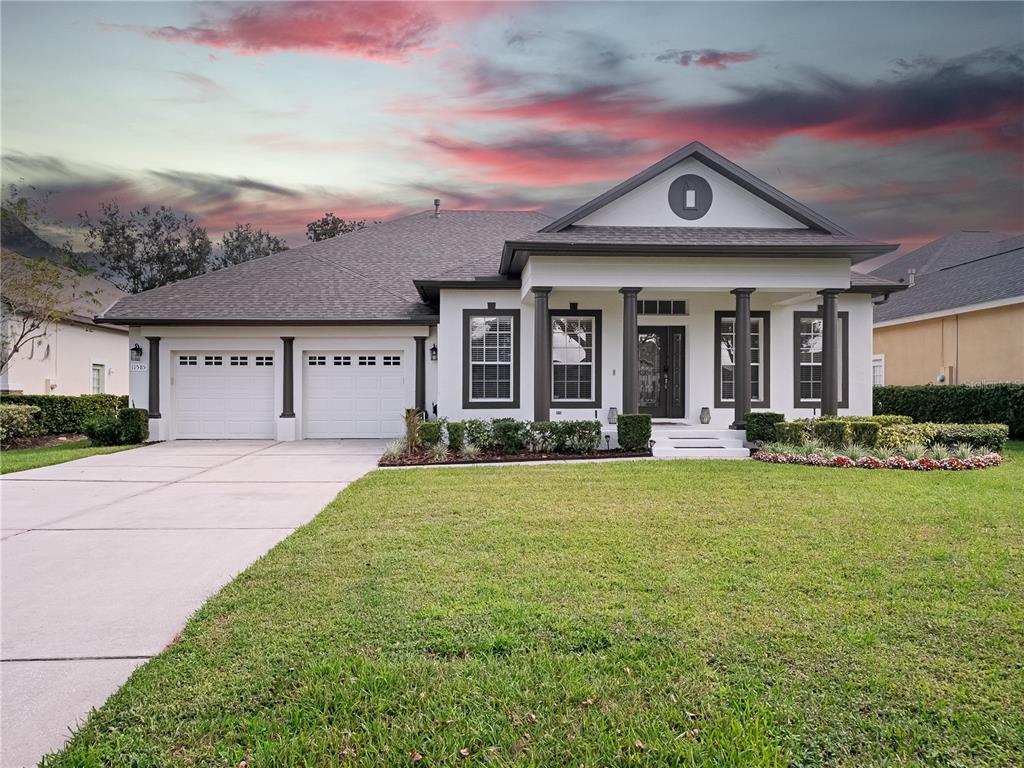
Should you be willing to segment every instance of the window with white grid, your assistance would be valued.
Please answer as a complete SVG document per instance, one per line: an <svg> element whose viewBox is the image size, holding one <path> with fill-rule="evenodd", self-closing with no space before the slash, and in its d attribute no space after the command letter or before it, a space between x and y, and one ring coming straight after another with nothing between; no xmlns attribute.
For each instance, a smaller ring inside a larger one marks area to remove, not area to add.
<svg viewBox="0 0 1024 768"><path fill-rule="evenodd" d="M720 359L719 384L719 401L725 403L730 403L735 401L735 382L736 324L734 316L723 316L719 318L718 339ZM763 379L762 372L763 333L764 321L762 317L752 317L750 333L751 363L751 401L756 403L763 401L762 384Z"/></svg>
<svg viewBox="0 0 1024 768"><path fill-rule="evenodd" d="M552 366L552 401L594 401L596 326L596 318L592 316L551 316L552 330L551 346Z"/></svg>
<svg viewBox="0 0 1024 768"><path fill-rule="evenodd" d="M478 315L469 318L470 351L469 370L469 401L474 402L510 402L513 398L513 317L509 315Z"/></svg>
<svg viewBox="0 0 1024 768"><path fill-rule="evenodd" d="M817 312L794 312L795 395L795 407L820 407L823 388L822 374L823 366L822 328L823 321ZM847 407L848 327L848 312L838 312L837 347L837 393L840 407Z"/></svg>

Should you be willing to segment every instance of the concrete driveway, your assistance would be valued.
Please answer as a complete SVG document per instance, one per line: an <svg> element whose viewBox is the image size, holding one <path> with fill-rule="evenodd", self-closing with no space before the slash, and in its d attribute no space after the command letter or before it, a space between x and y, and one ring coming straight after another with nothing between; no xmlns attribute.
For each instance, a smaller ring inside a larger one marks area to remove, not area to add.
<svg viewBox="0 0 1024 768"><path fill-rule="evenodd" d="M0 759L3 767L34 765L44 753L60 748L72 728L94 707L98 707L142 663L165 648L195 610L219 588L298 527L312 519L342 488L375 467L385 442L374 440L276 442L262 441L178 441L7 475L0 479L2 580Z"/></svg>

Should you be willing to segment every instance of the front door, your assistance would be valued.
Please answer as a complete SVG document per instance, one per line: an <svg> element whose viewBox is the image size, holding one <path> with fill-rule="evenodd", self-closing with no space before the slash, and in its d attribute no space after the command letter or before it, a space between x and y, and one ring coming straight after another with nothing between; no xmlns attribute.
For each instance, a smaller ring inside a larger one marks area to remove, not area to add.
<svg viewBox="0 0 1024 768"><path fill-rule="evenodd" d="M682 418L684 414L684 384L685 326L643 326L638 328L639 338L639 411L657 418Z"/></svg>

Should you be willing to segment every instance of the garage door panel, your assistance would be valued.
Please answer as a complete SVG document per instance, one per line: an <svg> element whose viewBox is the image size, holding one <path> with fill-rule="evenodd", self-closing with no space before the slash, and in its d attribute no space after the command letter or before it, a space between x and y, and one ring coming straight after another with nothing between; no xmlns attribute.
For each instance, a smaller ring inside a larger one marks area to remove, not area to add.
<svg viewBox="0 0 1024 768"><path fill-rule="evenodd" d="M374 437L397 437L404 431L402 416L405 405L406 377L403 354L396 351L338 351L308 352L303 359L303 395L304 435L311 438Z"/></svg>
<svg viewBox="0 0 1024 768"><path fill-rule="evenodd" d="M271 439L276 436L274 405L274 377L273 354L266 352L233 352L172 353L172 393L174 404L175 436L181 438L204 438Z"/></svg>

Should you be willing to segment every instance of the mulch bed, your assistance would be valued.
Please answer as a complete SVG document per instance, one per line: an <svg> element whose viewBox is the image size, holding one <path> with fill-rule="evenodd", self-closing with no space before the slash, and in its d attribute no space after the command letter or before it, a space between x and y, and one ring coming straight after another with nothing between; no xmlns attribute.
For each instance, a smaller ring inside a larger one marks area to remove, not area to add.
<svg viewBox="0 0 1024 768"><path fill-rule="evenodd" d="M478 459L467 460L456 454L451 454L447 460L438 461L428 452L423 451L394 458L381 458L377 464L382 467L393 466L460 465L491 463L560 461L571 460L585 460L620 459L651 457L651 450L627 451L620 449L611 449L588 454L534 453L536 452L515 454L481 453Z"/></svg>
<svg viewBox="0 0 1024 768"><path fill-rule="evenodd" d="M0 449L5 450L10 450L40 448L54 447L68 443L86 439L84 435L78 434L71 433L60 435L47 435L31 437L16 438L4 441Z"/></svg>

